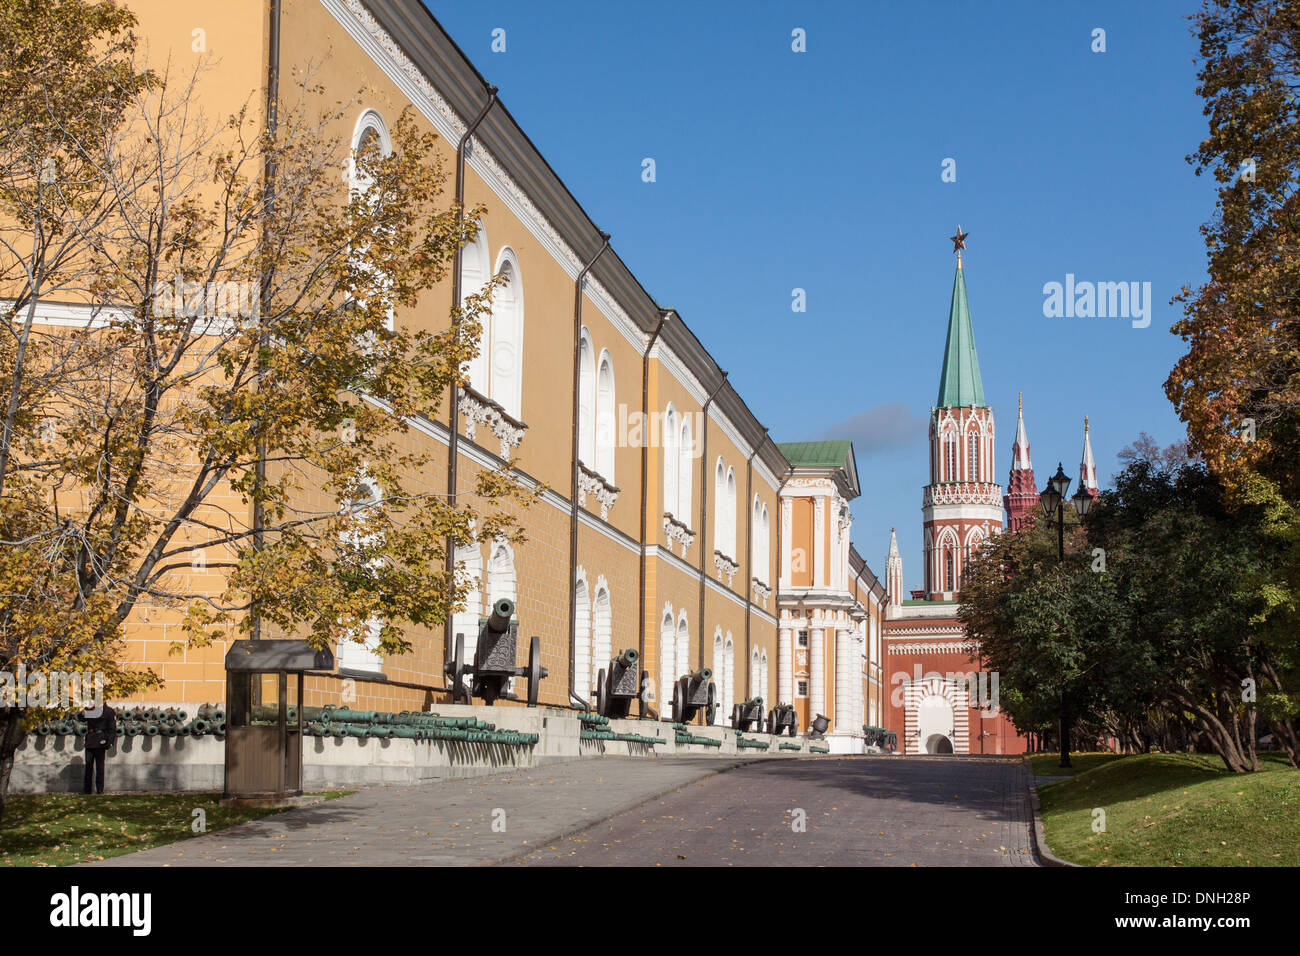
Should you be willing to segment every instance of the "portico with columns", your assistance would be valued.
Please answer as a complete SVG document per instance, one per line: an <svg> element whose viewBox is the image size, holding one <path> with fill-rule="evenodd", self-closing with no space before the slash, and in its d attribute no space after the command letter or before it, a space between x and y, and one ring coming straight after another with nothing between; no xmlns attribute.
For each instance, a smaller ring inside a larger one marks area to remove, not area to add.
<svg viewBox="0 0 1300 956"><path fill-rule="evenodd" d="M880 706L880 665L876 640L886 601L886 591L851 545L852 516L849 504L860 492L852 446L848 441L782 443L779 447L793 467L780 492L781 512L777 701L795 705L801 733L820 715L829 722L825 737L833 753L863 753L866 715Z"/></svg>

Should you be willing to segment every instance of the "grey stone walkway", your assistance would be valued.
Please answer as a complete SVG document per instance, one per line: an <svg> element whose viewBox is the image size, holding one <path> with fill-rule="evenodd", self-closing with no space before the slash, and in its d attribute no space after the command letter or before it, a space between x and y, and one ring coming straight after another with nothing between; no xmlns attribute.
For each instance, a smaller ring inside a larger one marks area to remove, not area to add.
<svg viewBox="0 0 1300 956"><path fill-rule="evenodd" d="M499 862L589 826L647 800L735 765L735 758L676 758L668 760L606 758L599 760L577 760L534 769L412 787L374 788L305 808L285 812L186 841L98 862L96 866L206 866L385 865L408 866L477 865Z"/></svg>
<svg viewBox="0 0 1300 956"><path fill-rule="evenodd" d="M1026 765L1021 760L968 757L821 757L764 761L723 758L583 760L512 773L405 788L376 788L179 843L104 861L99 866L477 865L510 862L526 865L942 865L1033 865Z"/></svg>
<svg viewBox="0 0 1300 956"><path fill-rule="evenodd" d="M754 763L698 782L515 861L527 865L687 865L1013 866L1034 865L1026 767L1021 760L968 757L857 757ZM799 810L807 827L801 833L793 826Z"/></svg>

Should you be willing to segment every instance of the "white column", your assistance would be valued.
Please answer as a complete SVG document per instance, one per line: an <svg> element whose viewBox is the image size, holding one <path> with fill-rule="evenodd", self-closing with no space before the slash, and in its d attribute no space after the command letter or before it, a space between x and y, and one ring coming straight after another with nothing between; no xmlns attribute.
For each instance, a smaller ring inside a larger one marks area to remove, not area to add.
<svg viewBox="0 0 1300 956"><path fill-rule="evenodd" d="M792 704L794 699L793 690L793 628L786 622L779 629L777 668L778 672L778 701L764 701L770 706L776 703Z"/></svg>
<svg viewBox="0 0 1300 956"><path fill-rule="evenodd" d="M843 626L835 629L835 667L834 728L840 732L853 732L853 723L854 699L852 678L856 663L851 630Z"/></svg>
<svg viewBox="0 0 1300 956"><path fill-rule="evenodd" d="M810 700L809 725L820 714L825 714L825 628L815 627L810 630L810 649L809 662L810 684Z"/></svg>
<svg viewBox="0 0 1300 956"><path fill-rule="evenodd" d="M869 672L869 663L866 656L867 650L865 633L866 621L859 623L854 642L855 676L854 684L855 716L854 730L860 733L865 722L866 681L870 678L866 676Z"/></svg>
<svg viewBox="0 0 1300 956"><path fill-rule="evenodd" d="M825 586L826 560L824 556L826 547L825 536L825 520L826 498L821 496L815 496L811 499L814 507L814 531L812 544L813 550L813 586L820 587Z"/></svg>
<svg viewBox="0 0 1300 956"><path fill-rule="evenodd" d="M790 498L781 498L781 540L782 546L780 558L781 563L779 585L784 588L788 588L791 576L792 530L792 504Z"/></svg>

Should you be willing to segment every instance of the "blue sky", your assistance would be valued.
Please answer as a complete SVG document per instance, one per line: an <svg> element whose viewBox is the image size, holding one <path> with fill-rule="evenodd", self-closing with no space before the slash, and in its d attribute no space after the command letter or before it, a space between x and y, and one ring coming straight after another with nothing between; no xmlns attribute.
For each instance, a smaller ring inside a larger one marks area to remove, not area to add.
<svg viewBox="0 0 1300 956"><path fill-rule="evenodd" d="M1205 258L1197 228L1213 211L1213 186L1184 162L1206 131L1195 87L1193 0L1094 3L820 2L448 2L428 5L478 68L651 294L680 312L778 441L850 436L855 443L863 495L854 503L853 543L879 575L892 526L898 526L907 588L920 586L921 488L927 479L925 423L937 391L955 259L948 238L959 222L967 233L967 285L984 385L998 424L998 481L1005 483L1021 390L1039 487L1060 461L1076 476L1086 412L1103 485L1116 469L1116 452L1145 429L1166 444L1184 435L1162 385L1184 344L1167 330L1180 313L1169 300L1184 285L1203 281ZM1072 273L1078 281L1151 283L1150 327L1135 329L1127 318L1046 318L1043 287ZM790 310L794 288L806 289L807 312ZM656 182L642 182L642 160L655 159ZM790 49L795 28L806 31L806 53ZM1093 29L1105 29L1106 52L1093 53ZM490 50L495 28L505 29L505 53ZM940 179L948 158L956 162L956 182Z"/></svg>

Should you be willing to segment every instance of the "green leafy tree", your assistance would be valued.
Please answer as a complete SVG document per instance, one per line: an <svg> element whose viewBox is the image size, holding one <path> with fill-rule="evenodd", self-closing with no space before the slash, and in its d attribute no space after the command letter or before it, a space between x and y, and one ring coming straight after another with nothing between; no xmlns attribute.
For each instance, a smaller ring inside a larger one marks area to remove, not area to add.
<svg viewBox="0 0 1300 956"><path fill-rule="evenodd" d="M1076 518L1067 511L1068 542L1064 561L1058 559L1057 532L1034 520L1018 531L995 537L972 562L963 585L959 617L979 643L986 667L999 672L1004 709L1020 731L1055 736L1064 753L1068 751L1073 727L1103 725L1114 703L1124 699L1117 687L1133 664L1117 636L1123 631L1124 608L1115 595L1111 580L1092 571L1091 554L1080 550L1083 540Z"/></svg>
<svg viewBox="0 0 1300 956"><path fill-rule="evenodd" d="M1150 666L1141 674L1166 708L1187 714L1234 773L1257 769L1256 740L1259 720L1267 720L1295 765L1297 756L1294 718L1298 703L1287 677L1294 669L1289 592L1277 579L1278 542L1268 534L1267 508L1232 503L1222 481L1201 464L1185 465L1173 472L1159 469L1146 460L1137 460L1120 474L1086 524L1090 542L1106 549L1107 571L1128 611L1124 641Z"/></svg>

